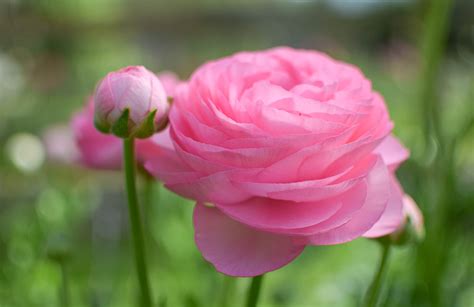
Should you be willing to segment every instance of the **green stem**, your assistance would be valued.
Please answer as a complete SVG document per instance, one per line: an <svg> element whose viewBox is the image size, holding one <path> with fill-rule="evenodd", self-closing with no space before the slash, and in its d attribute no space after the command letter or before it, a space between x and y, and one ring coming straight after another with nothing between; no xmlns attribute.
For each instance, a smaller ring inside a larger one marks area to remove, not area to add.
<svg viewBox="0 0 474 307"><path fill-rule="evenodd" d="M138 204L135 180L135 171L136 165L134 147L134 141L133 137L128 139L124 139L123 148L124 165L126 186L128 201L130 223L132 239L134 247L135 260L141 294L141 305L145 307L151 306L151 296L147 273L144 236L143 231L140 213L140 209Z"/></svg>
<svg viewBox="0 0 474 307"><path fill-rule="evenodd" d="M60 261L59 264L61 272L61 276L62 282L61 286L60 295L61 306L64 307L68 307L70 302L69 281L66 265L65 261Z"/></svg>
<svg viewBox="0 0 474 307"><path fill-rule="evenodd" d="M366 296L364 305L367 307L375 307L377 304L381 289L383 284L383 280L387 266L388 261L390 253L391 244L385 241L382 246L383 246L382 255L377 272L373 279Z"/></svg>
<svg viewBox="0 0 474 307"><path fill-rule="evenodd" d="M234 293L235 287L237 280L236 278L227 276L224 276L224 278L222 284L222 289L221 294L216 306L219 307L226 307L233 306L232 302L233 300Z"/></svg>
<svg viewBox="0 0 474 307"><path fill-rule="evenodd" d="M264 275L260 275L252 278L251 284L248 293L246 307L253 307L257 306L258 301L261 287L262 281Z"/></svg>

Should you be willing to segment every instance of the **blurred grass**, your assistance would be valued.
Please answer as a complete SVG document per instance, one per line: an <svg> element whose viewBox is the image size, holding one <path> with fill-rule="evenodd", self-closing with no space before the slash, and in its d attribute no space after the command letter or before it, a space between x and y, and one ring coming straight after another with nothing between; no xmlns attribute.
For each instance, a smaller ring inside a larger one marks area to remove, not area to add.
<svg viewBox="0 0 474 307"><path fill-rule="evenodd" d="M419 42L439 39L429 31L443 25L440 15L449 14L442 6L432 19L425 19L429 6L443 1L396 1L379 3L348 1L188 1L164 2L112 0L16 1L9 0L0 5L0 307L60 306L61 269L50 253L62 251L64 241L69 247L67 262L72 306L133 306L136 299L132 260L130 254L121 176L111 172L98 172L52 161L22 167L12 159L11 148L18 133L27 133L39 138L50 124L68 121L72 112L81 107L99 79L108 71L130 64L143 64L151 69L176 71L184 78L203 61L244 49L260 49L282 44L320 50L360 66L385 98L396 126L395 132L411 150L413 156L398 172L405 190L418 201L426 216L427 240L424 244L396 249L390 263L387 288L383 295L383 306L474 306L474 189L474 72L474 40L472 36L474 9L473 1L456 1L448 26L445 53L432 54L432 44L418 49ZM227 280L204 261L195 247L191 220L192 204L156 186L155 205L149 209L151 277L155 295L163 306L221 306ZM308 248L298 260L266 277L260 306L358 306L379 258L376 243L360 239L344 245ZM242 306L248 279L237 279L233 293L234 306ZM425 86L420 99L420 77Z"/></svg>

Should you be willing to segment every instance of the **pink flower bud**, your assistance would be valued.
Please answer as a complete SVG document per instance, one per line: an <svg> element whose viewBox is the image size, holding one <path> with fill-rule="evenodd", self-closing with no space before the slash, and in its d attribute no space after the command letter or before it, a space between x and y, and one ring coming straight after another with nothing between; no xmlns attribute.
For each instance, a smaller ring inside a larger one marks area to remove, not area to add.
<svg viewBox="0 0 474 307"><path fill-rule="evenodd" d="M109 73L99 84L96 90L94 98L95 108L95 125L97 129L105 133L112 133L123 138L133 137L146 138L150 136L154 133L165 128L167 121L167 115L169 107L165 90L159 79L151 72L141 66L130 66L114 72Z"/></svg>
<svg viewBox="0 0 474 307"><path fill-rule="evenodd" d="M424 222L422 213L418 207L415 202L409 195L405 194L403 197L403 209L404 219L402 223L397 230L390 235L390 240L395 244L402 245L409 242L418 242L423 240L425 235Z"/></svg>
<svg viewBox="0 0 474 307"><path fill-rule="evenodd" d="M117 170L122 168L122 143L120 139L112 135L100 133L94 126L94 100L91 95L88 99L83 109L74 115L71 122L74 146L64 141L71 139L62 137L61 142L57 141L56 147L74 148L77 152L72 159L90 168L106 170ZM171 147L172 145L168 145L169 133L169 129L165 129L152 138L145 139L137 141L137 149L136 153L139 164L143 164L145 158L154 155L156 150L150 148L152 140L159 139L158 143L164 147ZM183 82L172 72L162 72L157 75L170 98L174 97L176 87Z"/></svg>
<svg viewBox="0 0 474 307"><path fill-rule="evenodd" d="M424 220L423 215L421 211L415 202L409 195L405 194L403 199L405 219L405 227L408 223L412 227L417 240L421 240L425 237Z"/></svg>

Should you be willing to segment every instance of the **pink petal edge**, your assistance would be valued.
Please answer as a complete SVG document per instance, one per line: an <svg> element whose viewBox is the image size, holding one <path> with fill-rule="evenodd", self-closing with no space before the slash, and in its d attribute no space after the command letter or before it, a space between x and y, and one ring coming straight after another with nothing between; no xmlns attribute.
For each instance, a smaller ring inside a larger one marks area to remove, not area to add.
<svg viewBox="0 0 474 307"><path fill-rule="evenodd" d="M204 258L215 266L216 270L227 275L239 277L248 277L260 275L277 269L287 264L299 256L304 249L305 245L295 244L292 237L280 235L259 231L232 220L225 215L216 208L197 203L194 210L194 215L195 241Z"/></svg>

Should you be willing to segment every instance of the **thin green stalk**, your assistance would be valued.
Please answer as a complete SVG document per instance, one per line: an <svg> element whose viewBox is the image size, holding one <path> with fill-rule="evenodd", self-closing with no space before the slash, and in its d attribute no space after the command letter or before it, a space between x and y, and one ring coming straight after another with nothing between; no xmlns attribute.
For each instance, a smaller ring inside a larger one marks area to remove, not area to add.
<svg viewBox="0 0 474 307"><path fill-rule="evenodd" d="M260 275L252 278L251 284L248 293L246 307L256 307L257 305L260 293L262 281L264 275Z"/></svg>
<svg viewBox="0 0 474 307"><path fill-rule="evenodd" d="M419 90L420 116L424 124L425 144L425 155L429 156L434 149L432 144L434 140L438 150L435 160L426 165L423 174L423 198L420 204L426 206L421 209L427 209L428 203L430 210L425 210L426 220L431 221L427 225L426 240L420 247L417 259L418 280L424 282L418 282L413 296L416 304L424 302L427 296L432 306L443 306L443 293L442 288L448 256L446 251L450 250L449 230L451 203L456 202L453 191L454 181L456 177L453 173L453 148L442 127L442 110L439 86L440 69L447 44L446 44L450 27L450 20L453 10L454 0L433 0L425 2L427 10L423 20L424 27L420 37L420 52L421 66L419 78Z"/></svg>
<svg viewBox="0 0 474 307"><path fill-rule="evenodd" d="M364 306L369 307L373 307L377 306L377 304L383 284L385 272L387 268L387 264L389 259L391 243L385 242L382 245L382 249L383 247L381 258L378 269L375 275L369 288L365 298L365 302Z"/></svg>
<svg viewBox="0 0 474 307"><path fill-rule="evenodd" d="M67 272L67 269L65 261L60 261L59 264L61 272L61 280L60 299L61 305L62 307L66 307L70 306L70 297L69 284L69 280Z"/></svg>
<svg viewBox="0 0 474 307"><path fill-rule="evenodd" d="M217 307L226 307L233 306L232 302L235 290L235 287L237 280L236 278L227 276L224 276L223 279L222 284L222 288L220 296L218 300L217 301Z"/></svg>
<svg viewBox="0 0 474 307"><path fill-rule="evenodd" d="M129 138L124 140L123 145L125 178L128 201L130 224L132 239L134 247L134 251L136 266L141 294L141 305L144 307L148 307L152 305L151 295L147 272L144 236L141 219L140 210L138 203L135 180L135 173L136 165L134 147L134 138Z"/></svg>

